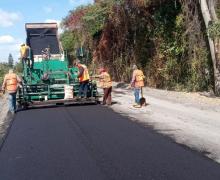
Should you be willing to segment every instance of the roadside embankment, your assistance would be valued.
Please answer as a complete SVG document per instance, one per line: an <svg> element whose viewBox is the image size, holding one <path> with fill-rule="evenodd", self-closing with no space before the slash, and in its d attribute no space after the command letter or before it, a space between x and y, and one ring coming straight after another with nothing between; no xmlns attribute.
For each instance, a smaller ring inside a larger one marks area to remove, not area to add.
<svg viewBox="0 0 220 180"><path fill-rule="evenodd" d="M207 156L220 163L220 98L216 97L207 97L198 93L190 93L161 90L146 87L144 90L144 95L146 98L148 104L146 107L138 108L131 107L134 101L133 91L125 85L116 84L113 91L113 101L117 102L112 107L113 110L131 118L136 121L145 125L153 127L155 130L172 138L178 143L183 144L191 148L204 153Z"/></svg>
<svg viewBox="0 0 220 180"><path fill-rule="evenodd" d="M7 133L7 129L9 128L11 120L13 119L13 116L12 115L8 113L8 110L7 97L3 95L1 95L0 98L0 147L1 145L4 140L4 138Z"/></svg>

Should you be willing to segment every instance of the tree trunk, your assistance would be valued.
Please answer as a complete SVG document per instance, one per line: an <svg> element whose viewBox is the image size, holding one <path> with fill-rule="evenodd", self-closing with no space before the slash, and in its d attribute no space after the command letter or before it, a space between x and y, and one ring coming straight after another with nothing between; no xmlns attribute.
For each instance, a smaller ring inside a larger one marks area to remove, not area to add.
<svg viewBox="0 0 220 180"><path fill-rule="evenodd" d="M215 9L216 1L217 0L209 0L208 3L208 7L211 14L212 19L215 21L218 19L217 16Z"/></svg>
<svg viewBox="0 0 220 180"><path fill-rule="evenodd" d="M214 72L214 82L215 94L219 96L220 94L220 77L219 68L218 70L217 65L216 60L217 62L216 56L215 45L213 40L209 37L208 38L210 49L210 51L212 59ZM212 2L209 0L210 10L207 3L207 0L201 0L199 1L203 17L207 30L209 26L209 25L215 17L212 18L211 14L211 10L214 11L214 4L213 0L211 0ZM213 16L217 15L214 13L215 15L213 15Z"/></svg>

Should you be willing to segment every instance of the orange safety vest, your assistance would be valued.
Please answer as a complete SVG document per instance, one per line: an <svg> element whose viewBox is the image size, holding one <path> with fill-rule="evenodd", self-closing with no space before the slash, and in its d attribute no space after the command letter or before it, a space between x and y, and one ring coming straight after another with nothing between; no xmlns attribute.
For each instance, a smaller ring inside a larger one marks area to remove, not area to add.
<svg viewBox="0 0 220 180"><path fill-rule="evenodd" d="M134 86L138 88L140 87L144 87L144 79L145 77L142 71L137 69L137 70L134 71L135 79Z"/></svg>
<svg viewBox="0 0 220 180"><path fill-rule="evenodd" d="M5 78L6 82L6 90L10 93L16 92L17 90L18 84L17 75L14 73L10 73L12 74L6 74Z"/></svg>
<svg viewBox="0 0 220 180"><path fill-rule="evenodd" d="M90 79L88 68L84 65L81 64L78 66L83 67L84 70L82 75L83 76L79 77L79 81L82 82L86 81Z"/></svg>
<svg viewBox="0 0 220 180"><path fill-rule="evenodd" d="M107 88L112 87L112 83L111 78L109 74L110 73L104 72L102 72L100 76L101 78L100 79L99 86L102 88Z"/></svg>

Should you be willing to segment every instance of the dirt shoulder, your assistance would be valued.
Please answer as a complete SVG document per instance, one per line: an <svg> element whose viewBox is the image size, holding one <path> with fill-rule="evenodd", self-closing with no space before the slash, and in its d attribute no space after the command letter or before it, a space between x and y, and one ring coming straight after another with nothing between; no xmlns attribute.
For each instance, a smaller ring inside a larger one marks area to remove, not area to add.
<svg viewBox="0 0 220 180"><path fill-rule="evenodd" d="M152 127L160 133L164 134L174 139L178 143L186 145L193 149L203 152L207 156L220 163L220 98L214 97L206 97L207 93L193 93L177 92L162 90L153 89L148 87L144 88L144 95L146 98L149 105L139 109L131 107L134 101L133 91L127 88L127 84L115 84L113 92L113 100L116 102L111 108L115 111L127 116L131 117L131 119Z"/></svg>
<svg viewBox="0 0 220 180"><path fill-rule="evenodd" d="M3 95L1 96L0 97L0 147L2 143L6 134L7 134L7 131L10 125L11 120L13 119L13 115L8 113L8 108L7 97Z"/></svg>

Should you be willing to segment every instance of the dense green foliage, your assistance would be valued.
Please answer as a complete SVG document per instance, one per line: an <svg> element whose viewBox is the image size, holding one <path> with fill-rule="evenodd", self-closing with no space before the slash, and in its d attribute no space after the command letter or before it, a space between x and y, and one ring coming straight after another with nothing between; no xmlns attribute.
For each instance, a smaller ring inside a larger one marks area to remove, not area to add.
<svg viewBox="0 0 220 180"><path fill-rule="evenodd" d="M93 54L93 62L98 65L103 65L107 67L115 80L129 81L131 77L131 65L134 63L141 67L146 75L146 81L148 85L160 88L195 91L206 90L212 88L213 74L211 61L206 43L207 35L203 27L199 5L196 0L192 0L189 5L187 0L176 0L172 1L160 0L119 0L121 1L111 0L107 1L97 0L95 4L79 8L70 12L62 23L65 30L61 37L64 49L68 51L71 56L76 56L75 49L82 46Z"/></svg>
<svg viewBox="0 0 220 180"><path fill-rule="evenodd" d="M0 86L2 85L5 74L7 74L10 68L13 68L16 73L21 76L23 67L22 68L22 64L20 61L18 64L17 62L14 66L10 66L12 65L8 63L0 63Z"/></svg>
<svg viewBox="0 0 220 180"><path fill-rule="evenodd" d="M86 31L90 36L94 36L95 34L99 32L103 29L105 20L106 20L106 16L108 11L108 7L103 5L104 6L95 5L90 7L85 15L84 14L83 20L84 26L86 30Z"/></svg>
<svg viewBox="0 0 220 180"><path fill-rule="evenodd" d="M218 22L215 22L209 26L208 32L210 37L214 39L216 38L220 38L220 21L216 21Z"/></svg>
<svg viewBox="0 0 220 180"><path fill-rule="evenodd" d="M9 63L0 63L0 86L3 82L4 76L7 72L8 73L9 68L10 68L8 64Z"/></svg>
<svg viewBox="0 0 220 180"><path fill-rule="evenodd" d="M74 52L76 47L75 45L78 41L78 39L76 35L76 34L73 33L69 31L65 31L61 36L62 45L66 52L67 51L69 54L70 55L74 56L75 55Z"/></svg>

